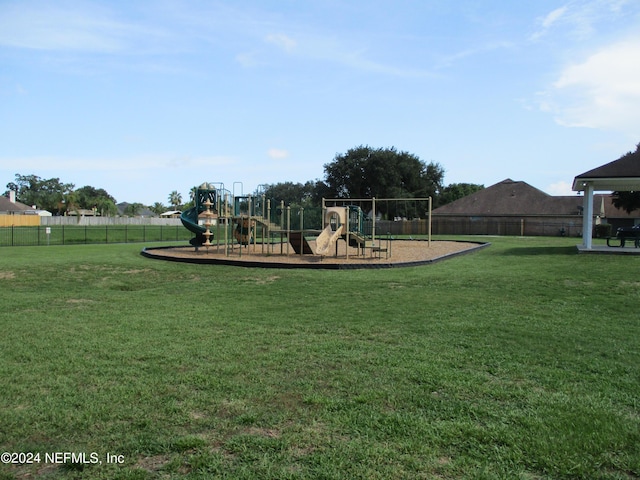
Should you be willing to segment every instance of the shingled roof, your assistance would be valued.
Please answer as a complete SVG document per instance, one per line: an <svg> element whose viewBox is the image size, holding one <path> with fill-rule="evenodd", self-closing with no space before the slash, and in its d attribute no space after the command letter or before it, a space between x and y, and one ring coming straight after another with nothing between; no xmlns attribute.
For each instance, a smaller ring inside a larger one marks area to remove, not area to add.
<svg viewBox="0 0 640 480"><path fill-rule="evenodd" d="M7 197L0 196L0 213L21 213L27 210L33 210L29 206L19 202L14 202L10 201Z"/></svg>
<svg viewBox="0 0 640 480"><path fill-rule="evenodd" d="M433 210L433 215L453 215L506 216L515 215L519 216L528 215L578 215L583 198L576 196L552 196L522 181L515 181L508 178L503 181Z"/></svg>

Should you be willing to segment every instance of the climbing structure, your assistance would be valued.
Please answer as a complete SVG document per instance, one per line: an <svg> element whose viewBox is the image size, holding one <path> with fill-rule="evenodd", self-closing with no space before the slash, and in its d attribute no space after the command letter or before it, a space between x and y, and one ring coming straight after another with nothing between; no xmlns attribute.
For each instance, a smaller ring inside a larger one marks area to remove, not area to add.
<svg viewBox="0 0 640 480"><path fill-rule="evenodd" d="M300 255L338 256L340 250L347 258L354 255L353 248L357 249L357 256L369 252L373 255L385 252L389 255L391 234L387 232L385 245L380 244L385 240L376 234L376 202L404 200L400 199L323 199L321 216L317 212L312 214L316 230L304 228L304 208L299 208L299 225L296 230L291 228L291 207L285 207L283 202L273 210L270 202L259 189L254 195L236 195L224 189L224 183L204 183L194 190L194 206L181 213L181 222L195 235L189 242L197 249L203 245L208 250L212 245L223 246L225 255L230 255L239 244L238 254L249 253L273 254L277 253L289 255L290 251ZM356 203L372 205L368 215ZM431 199L412 199L412 201L428 201L430 215ZM315 249L309 242L308 238L315 238ZM279 253L273 250L279 245ZM260 244L260 253L255 247Z"/></svg>

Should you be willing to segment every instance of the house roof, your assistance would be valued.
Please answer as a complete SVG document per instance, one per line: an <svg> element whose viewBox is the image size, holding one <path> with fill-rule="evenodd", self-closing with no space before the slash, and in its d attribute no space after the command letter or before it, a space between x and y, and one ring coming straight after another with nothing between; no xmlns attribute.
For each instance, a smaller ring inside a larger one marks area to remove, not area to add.
<svg viewBox="0 0 640 480"><path fill-rule="evenodd" d="M19 202L12 202L7 198L3 196L0 196L0 212L13 213L22 213L27 210L33 210L33 208L29 206Z"/></svg>
<svg viewBox="0 0 640 480"><path fill-rule="evenodd" d="M523 215L577 215L581 210L582 198L577 196L552 196L522 181L515 181L508 178L503 181L433 210L433 215L492 215L496 216Z"/></svg>
<svg viewBox="0 0 640 480"><path fill-rule="evenodd" d="M572 188L575 191L584 191L587 184L592 184L595 190L631 191L640 190L640 144L635 152L629 152L617 160L611 162L583 173L575 177Z"/></svg>
<svg viewBox="0 0 640 480"><path fill-rule="evenodd" d="M77 208L79 209L73 209L68 211L67 215L74 216L98 216L99 214L98 212L90 209L81 209Z"/></svg>
<svg viewBox="0 0 640 480"><path fill-rule="evenodd" d="M143 206L138 213L138 216L147 217L152 217L156 216L148 207L144 206ZM118 210L118 214L120 215L124 215L124 213L127 208L130 204L131 203L125 202L121 202L116 205Z"/></svg>
<svg viewBox="0 0 640 480"><path fill-rule="evenodd" d="M580 196L551 196L524 182L507 179L496 184L433 210L433 215L488 216L500 216L549 215L576 215L582 212L584 198ZM616 208L613 204L613 196L609 194L593 195L593 214L605 218L635 218L637 215L627 213L625 210Z"/></svg>

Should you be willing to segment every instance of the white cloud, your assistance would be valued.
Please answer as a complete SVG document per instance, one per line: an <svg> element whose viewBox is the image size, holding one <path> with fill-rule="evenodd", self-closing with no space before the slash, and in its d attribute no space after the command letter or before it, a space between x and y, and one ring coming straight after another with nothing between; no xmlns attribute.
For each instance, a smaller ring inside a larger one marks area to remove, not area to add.
<svg viewBox="0 0 640 480"><path fill-rule="evenodd" d="M276 160L280 160L285 159L289 157L289 153L288 151L283 149L272 148L270 149L269 149L267 153L270 158Z"/></svg>
<svg viewBox="0 0 640 480"><path fill-rule="evenodd" d="M270 34L266 36L265 41L268 43L275 45L288 53L290 53L296 48L297 44L296 40L284 34L279 33L277 34Z"/></svg>
<svg viewBox="0 0 640 480"><path fill-rule="evenodd" d="M319 61L344 66L351 69L401 77L421 77L434 76L431 72L410 67L397 66L371 59L369 54L370 50L365 42L360 42L356 45L352 38L298 30L295 37L281 33L274 33L266 34L262 39L263 43L270 44L300 60ZM244 67L253 67L267 65L272 61L271 52L262 45L251 50L243 51L235 56L235 60ZM500 45L489 49L504 46Z"/></svg>
<svg viewBox="0 0 640 480"><path fill-rule="evenodd" d="M13 6L5 5L0 14L0 44L13 47L41 50L60 50L113 51L120 50L123 46L115 32L124 30L124 26L115 24L104 17L101 18L87 12L65 10L54 6L40 7L17 5Z"/></svg>
<svg viewBox="0 0 640 480"><path fill-rule="evenodd" d="M563 6L552 11L542 18L538 20L541 28L537 31L531 36L531 40L536 40L545 35L550 28L556 23L557 23L562 16L566 13L568 8L567 6Z"/></svg>
<svg viewBox="0 0 640 480"><path fill-rule="evenodd" d="M597 32L601 24L616 18L633 13L625 11L624 6L629 5L633 6L630 0L568 0L564 6L555 9L544 16L537 19L538 29L530 36L530 40L536 41L555 30L574 38L585 39Z"/></svg>
<svg viewBox="0 0 640 480"><path fill-rule="evenodd" d="M119 20L114 11L96 4L80 3L57 4L53 2L16 2L12 4L0 4L0 46L34 50L85 53L130 53L141 50L148 51L157 51L159 47L165 48L176 43L175 38L171 39L165 30L140 23Z"/></svg>
<svg viewBox="0 0 640 480"><path fill-rule="evenodd" d="M569 196L576 194L572 190L572 185L564 181L559 181L548 186L545 190L548 194L556 196Z"/></svg>
<svg viewBox="0 0 640 480"><path fill-rule="evenodd" d="M563 126L608 129L640 136L640 65L637 61L640 56L640 37L635 37L608 46L592 54L583 62L567 66L561 73L550 89L543 94L540 104L541 110L553 113L557 122Z"/></svg>
<svg viewBox="0 0 640 480"><path fill-rule="evenodd" d="M542 24L543 28L548 28L552 26L556 21L564 15L567 10L567 6L563 6L563 7L556 9L551 12L542 20Z"/></svg>
<svg viewBox="0 0 640 480"><path fill-rule="evenodd" d="M252 52L245 52L237 54L235 58L238 63L243 67L247 68L259 66L264 65L265 61L261 57L259 52L254 51Z"/></svg>
<svg viewBox="0 0 640 480"><path fill-rule="evenodd" d="M69 171L110 172L126 172L153 169L193 169L231 165L235 163L234 158L221 156L195 156L183 154L179 155L162 155L149 154L112 158L81 158L54 156L43 156L20 158L0 158L0 164L7 165L28 165L30 169L40 171L54 171L58 172Z"/></svg>
<svg viewBox="0 0 640 480"><path fill-rule="evenodd" d="M506 50L513 49L514 45L512 42L502 41L497 42L492 42L484 44L479 44L469 48L457 52L444 57L438 62L437 67L438 69L451 67L456 63L467 58L479 55L492 53L497 50Z"/></svg>

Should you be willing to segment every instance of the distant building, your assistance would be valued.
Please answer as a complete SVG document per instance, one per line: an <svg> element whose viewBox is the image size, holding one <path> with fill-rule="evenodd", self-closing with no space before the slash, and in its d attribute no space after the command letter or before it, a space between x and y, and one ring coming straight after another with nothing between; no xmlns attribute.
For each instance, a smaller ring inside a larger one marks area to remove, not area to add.
<svg viewBox="0 0 640 480"><path fill-rule="evenodd" d="M543 235L557 235L580 236L582 232L583 197L578 195L568 196L552 196L524 182L506 179L501 182L433 210L432 215L433 234ZM634 221L627 213L614 207L610 194L593 196L595 224L610 223L615 227Z"/></svg>
<svg viewBox="0 0 640 480"><path fill-rule="evenodd" d="M160 217L165 218L179 218L181 213L183 213L179 210L172 210L170 211L166 211L160 214Z"/></svg>
<svg viewBox="0 0 640 480"><path fill-rule="evenodd" d="M95 216L100 216L100 212L96 210L88 209L71 209L65 214L68 216L81 216L79 217L88 216L92 217Z"/></svg>
<svg viewBox="0 0 640 480"><path fill-rule="evenodd" d="M27 215L50 216L53 214L45 210L38 209L33 206L29 206L20 202L16 201L15 192L10 190L8 197L0 196L0 215Z"/></svg>
<svg viewBox="0 0 640 480"><path fill-rule="evenodd" d="M158 216L147 207L144 206L137 212L136 217L145 217L145 218ZM132 205L127 202L121 202L116 205L118 210L118 215L122 216L126 216L126 212L129 205Z"/></svg>
<svg viewBox="0 0 640 480"><path fill-rule="evenodd" d="M43 210L39 210L15 200L15 192L11 191L9 197L0 196L0 227L27 226L35 226L40 225L40 216L51 216L51 213Z"/></svg>
<svg viewBox="0 0 640 480"><path fill-rule="evenodd" d="M32 207L16 201L14 191L10 191L9 197L0 196L0 214L6 215L21 214L28 210L33 210Z"/></svg>

